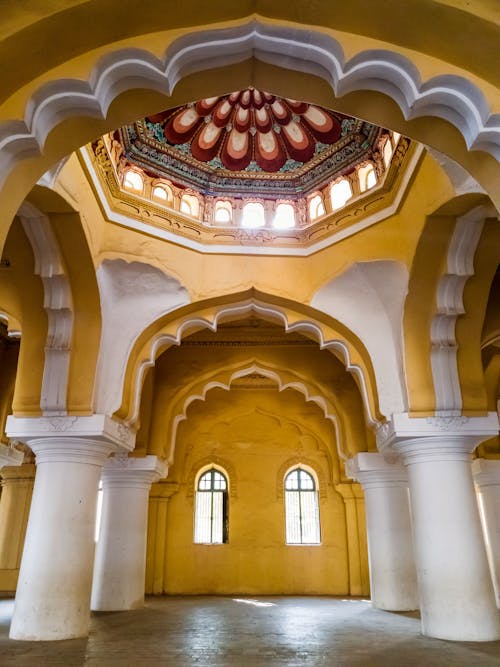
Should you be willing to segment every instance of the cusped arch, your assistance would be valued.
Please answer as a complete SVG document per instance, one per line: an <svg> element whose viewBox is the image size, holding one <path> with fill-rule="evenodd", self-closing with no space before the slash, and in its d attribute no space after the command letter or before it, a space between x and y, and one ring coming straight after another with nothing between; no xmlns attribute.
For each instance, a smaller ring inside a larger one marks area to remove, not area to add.
<svg viewBox="0 0 500 667"><path fill-rule="evenodd" d="M255 359L251 359L246 362L218 369L205 374L182 389L174 399L169 407L167 422L169 426L169 431L167 443L167 458L170 462L174 461L177 430L180 424L187 419L188 406L197 401L205 401L209 391L216 388L230 391L232 383L238 379L257 373L270 379L276 383L279 392L288 389L292 389L302 394L306 402L310 402L318 406L323 413L324 417L332 423L335 433L337 452L340 459L345 460L348 455L344 452L345 442L345 429L339 415L340 411L335 405L333 397L328 398L313 384L292 371L278 368L274 368Z"/></svg>
<svg viewBox="0 0 500 667"><path fill-rule="evenodd" d="M360 391L367 423L373 426L382 419L379 409L375 378L372 364L367 350L358 338L340 322L308 306L286 299L266 294L252 288L247 291L206 300L188 305L160 318L144 330L137 339L130 353L123 384L122 403L115 416L131 426L136 425L139 415L141 391L147 369L153 366L160 354L173 345L180 345L184 337L201 329L216 331L221 322L239 320L253 313L261 318L280 324L288 332L298 332L318 342L319 347L335 354L352 375Z"/></svg>
<svg viewBox="0 0 500 667"><path fill-rule="evenodd" d="M132 119L125 108L124 94L134 89L137 93L134 105L127 95L127 109L134 108L137 115L151 112L152 98L143 92L150 91L166 107L179 102L173 94L178 85L186 80L196 81L202 94L210 94L208 83L212 84L212 93L234 88L234 67L241 73L241 61L250 60L255 64L246 70L244 85L257 84L271 89L280 85L278 71L286 70L285 87L296 97L297 85L319 91L322 87L316 79L325 81L344 112L359 116L360 93L366 91L384 96L386 110L375 119L370 111L368 120L391 126L396 108L401 122L397 129L448 154L469 169L476 170L478 179L500 200L494 188L500 154L500 115L491 112L484 93L470 79L448 72L422 82L417 65L401 53L387 49L367 49L346 60L341 42L323 30L272 24L255 18L242 25L215 30L195 30L171 42L162 57L140 48L117 49L94 62L87 80L66 78L45 83L33 93L26 106L23 118L0 123L0 185L4 185L15 168L27 158L48 158L39 174L77 147L97 134ZM442 133L434 131L436 120L444 121L455 129L458 137L451 136L447 146L440 145ZM484 167L480 159L468 160L466 152L471 150L482 151L492 158ZM62 133L64 123L84 118L80 132ZM411 121L423 118L430 119L429 126ZM57 131L57 140L49 146L49 138ZM349 103L350 93L355 93L356 101ZM224 83L221 63L228 78ZM296 82L307 78L306 87ZM465 151L458 136L465 142Z"/></svg>

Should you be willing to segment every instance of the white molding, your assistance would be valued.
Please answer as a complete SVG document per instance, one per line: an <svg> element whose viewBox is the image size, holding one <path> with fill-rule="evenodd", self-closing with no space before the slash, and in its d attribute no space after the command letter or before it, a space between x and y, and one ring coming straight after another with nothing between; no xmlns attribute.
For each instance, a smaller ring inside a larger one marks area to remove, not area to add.
<svg viewBox="0 0 500 667"><path fill-rule="evenodd" d="M457 359L456 321L459 316L465 313L463 294L466 282L474 273L474 255L480 239L485 219L490 211L486 207L478 206L457 219L448 250L446 271L439 280L436 297L436 312L431 322L431 364L436 400L435 413L445 415L459 415L462 407L462 398Z"/></svg>
<svg viewBox="0 0 500 667"><path fill-rule="evenodd" d="M197 316L189 317L183 320L179 325L175 335L162 333L157 334L150 342L147 357L141 360L133 380L134 392L131 415L123 421L132 426L136 424L139 416L140 400L143 383L147 369L153 366L159 354L172 345L180 345L184 335L196 329L208 329L214 332L217 331L219 321L228 317L236 319L240 319L254 313L264 318L277 319L284 327L286 333L296 331L317 340L321 350L326 349L336 352L344 364L347 371L357 378L365 413L365 417L369 426L376 426L378 422L371 410L368 396L367 383L362 369L359 365L352 363L348 347L345 341L340 339L331 339L325 340L321 327L313 321L303 320L290 324L285 313L278 307L251 298L245 301L222 306L211 320Z"/></svg>
<svg viewBox="0 0 500 667"><path fill-rule="evenodd" d="M386 49L364 50L346 62L340 42L318 30L264 24L254 19L245 25L223 29L195 31L178 39L168 48L162 60L145 50L130 48L116 50L99 59L92 69L88 81L66 78L48 82L35 91L28 102L23 120L6 121L0 124L0 187L17 163L22 159L41 156L47 138L54 128L66 119L84 116L104 120L112 103L122 92L135 88L154 90L169 96L180 80L190 74L221 66L239 63L252 57L262 62L319 76L328 82L337 97L358 90L374 90L389 96L397 103L406 120L427 116L443 118L460 131L469 150L483 150L500 160L500 114L492 114L484 95L478 87L466 78L450 74L440 75L423 82L414 63L402 55Z"/></svg>
<svg viewBox="0 0 500 667"><path fill-rule="evenodd" d="M331 402L320 393L319 389L288 369L286 371L274 369L263 363L255 360L249 362L244 362L237 368L232 370L226 382L216 379L229 369L218 369L209 377L203 380L202 387L194 393L195 385L201 384L195 381L185 388L181 397L176 399L177 403L181 402L180 411L177 411L177 406L170 410L168 419L170 432L168 439L169 446L168 451L168 462L173 463L174 459L177 433L177 429L181 422L187 419L187 410L194 401L205 401L207 394L211 389L219 388L230 392L232 383L236 380L247 376L253 373L258 373L274 381L279 392L289 389L297 391L303 395L306 402L312 402L322 410L325 418L332 422L335 432L337 452L340 460L346 460L346 455L343 451L343 441L340 424L335 410ZM284 378L285 374L291 376L290 381Z"/></svg>
<svg viewBox="0 0 500 667"><path fill-rule="evenodd" d="M11 438L30 445L33 440L44 439L48 440L69 439L86 439L111 444L114 448L132 452L135 444L135 432L123 423L112 419L108 416L103 414L94 414L87 416L62 416L24 417L8 416L6 424L6 434Z"/></svg>
<svg viewBox="0 0 500 667"><path fill-rule="evenodd" d="M358 222L349 225L342 229L333 230L323 239L306 247L292 247L271 243L266 245L245 243L244 245L230 244L210 244L201 242L182 236L139 219L133 218L113 210L103 189L88 151L84 148L79 151L91 178L100 203L108 220L119 225L124 226L144 234L207 254L261 255L274 256L272 255L306 257L343 240L394 215L399 209L409 186L415 170L425 148L421 145L417 145L400 182L393 201L390 205L372 214L365 216ZM260 227L255 230L256 236L263 231ZM136 195L137 198L150 203L147 199Z"/></svg>
<svg viewBox="0 0 500 667"><path fill-rule="evenodd" d="M376 430L377 447L387 460L393 460L394 455L404 454L404 447L415 456L422 455L436 458L441 455L448 457L469 455L480 442L498 435L499 427L498 416L496 412L490 412L483 416L474 417L458 416L411 417L407 413L394 414L390 420L379 426Z"/></svg>
<svg viewBox="0 0 500 667"><path fill-rule="evenodd" d="M20 466L23 462L24 456L24 452L7 445L0 443L0 470L6 466Z"/></svg>
<svg viewBox="0 0 500 667"><path fill-rule="evenodd" d="M28 202L24 202L17 213L32 247L35 259L35 273L41 277L44 290L44 307L47 313L48 329L45 350L45 359L40 402L40 406L44 415L62 415L66 414L71 346L74 318L71 287L57 240L52 230L48 217Z"/></svg>
<svg viewBox="0 0 500 667"><path fill-rule="evenodd" d="M390 463L385 459L381 453L362 452L347 460L346 465L346 475L361 483L364 490L375 488L402 487L408 487L408 479L406 467L399 463Z"/></svg>
<svg viewBox="0 0 500 667"><path fill-rule="evenodd" d="M167 477L168 471L168 463L154 455L149 455L142 457L131 457L119 455L108 457L102 471L101 476L104 489L114 487L129 488L134 487L147 488L153 483L158 481L163 478Z"/></svg>

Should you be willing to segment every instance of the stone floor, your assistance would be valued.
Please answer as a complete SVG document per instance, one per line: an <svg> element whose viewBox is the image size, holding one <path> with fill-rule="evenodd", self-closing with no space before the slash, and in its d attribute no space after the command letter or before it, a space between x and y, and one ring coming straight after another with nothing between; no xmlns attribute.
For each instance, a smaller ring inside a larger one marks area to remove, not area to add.
<svg viewBox="0 0 500 667"><path fill-rule="evenodd" d="M500 666L500 642L482 643L457 643L424 638L419 634L420 624L416 614L397 614L374 610L367 600L320 597L261 597L257 599L224 597L165 597L147 599L145 608L135 611L93 615L89 639L53 642L16 642L8 639L8 628L13 608L13 600L0 600L0 667L88 666L97 667L150 667L158 665L222 667L244 667L281 665L307 667L332 666L378 666L467 667L481 665Z"/></svg>

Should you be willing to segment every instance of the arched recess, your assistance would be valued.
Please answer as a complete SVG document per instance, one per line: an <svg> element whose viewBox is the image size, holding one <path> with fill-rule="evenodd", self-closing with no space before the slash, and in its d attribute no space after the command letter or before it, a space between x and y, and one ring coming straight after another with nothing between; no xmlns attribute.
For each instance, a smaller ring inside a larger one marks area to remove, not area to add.
<svg viewBox="0 0 500 667"><path fill-rule="evenodd" d="M36 263L35 271L41 275L45 292L45 305L48 315L49 329L45 350L44 385L41 390L43 414L91 414L93 410L94 383L101 331L101 307L94 265L80 216L64 198L48 188L37 186L32 191L20 210L19 215L34 247Z"/></svg>
<svg viewBox="0 0 500 667"><path fill-rule="evenodd" d="M183 307L158 319L138 336L130 353L124 380L121 406L114 415L132 427L138 420L142 387L147 369L153 366L159 355L173 345L180 345L184 336L205 328L215 331L221 322L239 320L255 312L259 317L283 325L286 332L300 332L318 342L320 349L327 349L337 356L354 378L361 394L367 423L372 426L382 419L378 406L378 399L372 363L366 349L355 335L340 322L308 306L289 300L260 292L252 288L246 291L193 303Z"/></svg>
<svg viewBox="0 0 500 667"><path fill-rule="evenodd" d="M419 70L420 60L417 54L402 53L375 41L362 51L350 44L349 57L344 54L343 40L349 42L346 35L333 35L326 29L302 29L300 24L276 25L262 17L245 20L243 24L216 30L189 30L180 38L177 31L163 35L163 54L159 56L142 48L152 38L143 36L133 47L90 55L85 68L88 78L48 77L37 89L35 84L23 112L14 120L0 122L0 165L5 188L16 183L21 194L52 165L76 148L102 133L152 111L189 101L193 97L209 96L244 86L253 85L286 95L310 100L397 130L437 149L453 158L474 175L500 206L500 194L494 189L500 170L500 116L492 112L486 96L466 70L457 75L456 68L439 60L424 68L439 73L422 80ZM5 217L2 228L9 224L14 210L21 203L14 197L0 201ZM68 72L82 65L67 63Z"/></svg>
<svg viewBox="0 0 500 667"><path fill-rule="evenodd" d="M488 199L480 194L468 194L456 198L428 216L418 245L410 272L409 291L405 306L404 319L405 363L410 412L420 416L438 414L451 416L462 414L481 414L487 409L480 355L480 336L488 292L498 259L498 243L490 236L499 225L489 218L497 214Z"/></svg>
<svg viewBox="0 0 500 667"><path fill-rule="evenodd" d="M9 231L3 253L0 268L0 311L8 316L9 324L15 319L17 328L21 333L20 346L12 404L9 408L19 415L37 415L41 413L40 400L44 370L44 349L47 337L48 328L47 313L44 307L44 291L41 279L35 272L35 262L33 249L19 218L16 218Z"/></svg>
<svg viewBox="0 0 500 667"><path fill-rule="evenodd" d="M335 405L335 396L327 397L310 381L298 375L289 369L273 368L253 358L246 363L219 369L205 374L199 378L197 382L190 383L179 391L173 402L167 407L168 413L167 422L169 426L166 445L167 458L171 464L174 459L177 430L182 421L188 418L188 408L194 401L205 401L208 391L217 388L230 391L232 383L236 380L245 377L254 373L258 373L272 380L277 386L279 392L289 389L297 391L303 395L306 402L310 402L318 406L326 419L331 422L334 429L336 452L340 460L344 460L356 452L351 451L345 436L345 428L339 407Z"/></svg>

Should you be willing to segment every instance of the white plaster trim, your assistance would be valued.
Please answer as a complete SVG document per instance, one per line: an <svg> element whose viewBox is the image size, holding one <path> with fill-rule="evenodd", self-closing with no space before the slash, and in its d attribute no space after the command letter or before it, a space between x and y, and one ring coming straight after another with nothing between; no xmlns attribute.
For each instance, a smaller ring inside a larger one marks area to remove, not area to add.
<svg viewBox="0 0 500 667"><path fill-rule="evenodd" d="M375 488L402 487L408 487L408 478L406 469L401 463L389 463L380 453L362 452L351 458L346 461L346 471L347 475L355 480L360 482L364 490Z"/></svg>
<svg viewBox="0 0 500 667"><path fill-rule="evenodd" d="M149 455L142 457L131 457L119 455L109 457L104 466L101 474L101 478L103 482L103 488L148 488L153 483L167 476L168 472L168 463L154 455Z"/></svg>
<svg viewBox="0 0 500 667"><path fill-rule="evenodd" d="M23 462L24 456L24 452L18 450L11 446L4 445L3 443L0 443L0 469L6 466L20 466Z"/></svg>
<svg viewBox="0 0 500 667"><path fill-rule="evenodd" d="M7 419L6 430L8 437L18 440L27 444L34 439L81 438L108 443L119 449L129 451L133 450L135 442L135 432L123 423L118 422L103 414L94 414L87 416L20 417L10 415Z"/></svg>
<svg viewBox="0 0 500 667"><path fill-rule="evenodd" d="M402 200L409 186L411 179L425 148L421 145L417 145L402 178L392 204L377 212L363 217L363 219L342 229L331 231L329 235L320 241L306 247L289 247L273 243L266 245L207 244L178 235L170 231L144 221L124 215L111 209L106 195L101 185L88 151L84 148L79 151L89 173L101 205L108 220L115 223L162 240L168 241L206 254L226 254L263 255L302 256L307 257L390 217L399 210ZM263 230L255 230L256 236ZM137 197L149 203L146 198ZM253 231L248 229L249 234Z"/></svg>
<svg viewBox="0 0 500 667"><path fill-rule="evenodd" d="M161 60L146 50L129 48L117 50L99 59L91 71L88 81L66 78L45 83L33 94L27 104L23 120L6 121L0 124L0 187L19 160L41 155L47 137L56 126L68 118L86 116L103 120L115 98L125 91L134 88L155 90L169 96L178 82L191 73L238 63L253 57L259 61L319 76L330 84L337 97L352 91L373 90L389 95L398 105L406 120L427 116L442 118L456 127L462 135L469 150L483 150L500 160L500 114L492 114L484 95L476 85L461 76L444 74L422 82L417 67L406 57L389 50L378 49L364 50L346 62L340 43L332 37L316 30L264 24L255 19L242 26L213 30L194 31L176 40L169 48Z"/></svg>
<svg viewBox="0 0 500 667"><path fill-rule="evenodd" d="M44 290L44 307L47 313L48 329L45 350L45 359L40 402L40 406L44 415L66 415L66 409L71 347L74 318L71 287L57 240L52 230L48 217L28 202L24 202L17 213L33 249L35 261L35 273L41 277Z"/></svg>
<svg viewBox="0 0 500 667"><path fill-rule="evenodd" d="M458 163L436 149L428 146L427 150L441 168L445 172L454 188L454 192L456 196L473 193L487 194L480 184Z"/></svg>
<svg viewBox="0 0 500 667"><path fill-rule="evenodd" d="M447 258L446 272L442 275L438 284L436 298L436 312L431 323L431 363L436 399L436 413L444 415L459 415L462 407L462 399L457 360L458 347L455 334L457 318L464 313L463 294L466 282L474 273L474 257L488 211L485 207L480 206L457 218L454 232L450 241Z"/></svg>
<svg viewBox="0 0 500 667"><path fill-rule="evenodd" d="M361 367L351 361L349 349L344 340L335 339L325 340L321 327L315 322L304 320L290 324L285 313L279 308L252 298L245 301L221 307L217 312L212 320L196 316L186 319L181 322L175 335L161 333L156 335L150 343L148 356L140 362L134 380L134 394L131 416L123 421L130 425L136 424L138 419L140 406L140 398L146 370L150 367L154 366L156 358L168 347L181 344L183 336L194 330L209 328L213 332L217 331L218 323L225 318L238 319L254 313L278 321L284 326L285 332L297 331L317 340L321 350L326 349L339 353L347 371L351 373L357 378L364 407L366 420L369 426L374 426L378 423L371 410L368 398L367 384Z"/></svg>
<svg viewBox="0 0 500 667"><path fill-rule="evenodd" d="M406 413L394 414L391 419L378 427L376 431L377 447L389 461L400 451L399 447L408 442L408 449L414 448L417 456L419 447L425 455L427 446L436 453L440 447L448 447L452 455L454 441L457 445L457 450L462 448L464 452L472 452L477 444L498 434L499 426L498 416L496 412L489 412L485 416L479 417L455 416L440 416L415 418Z"/></svg>
<svg viewBox="0 0 500 667"><path fill-rule="evenodd" d="M219 388L230 392L233 381L256 372L274 381L279 392L289 389L297 391L303 395L306 402L311 402L315 404L322 410L324 417L332 422L335 432L337 452L340 460L346 460L346 455L343 451L343 441L340 424L334 407L329 400L322 395L319 389L315 386L289 370L276 370L256 360L249 363L244 363L238 368L233 370L226 382L213 378L222 376L229 369L218 369L211 377L204 380L201 387L199 382L194 382L184 389L181 396L177 399L168 421L170 428L168 455L168 461L172 464L174 460L178 425L187 419L187 410L194 401L205 401L207 394L211 389ZM180 412L177 406L180 402ZM285 379L285 375L290 377ZM198 393L193 393L194 389Z"/></svg>

